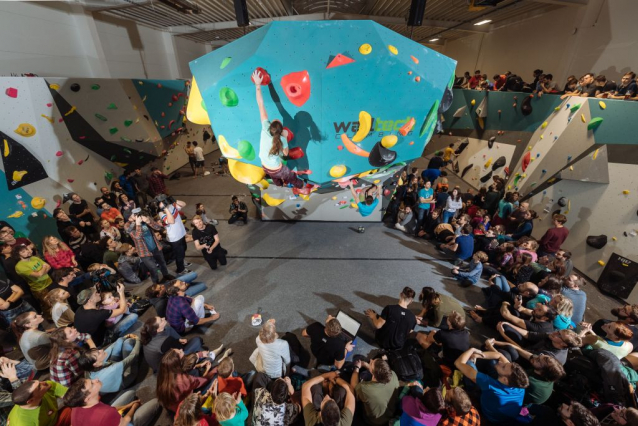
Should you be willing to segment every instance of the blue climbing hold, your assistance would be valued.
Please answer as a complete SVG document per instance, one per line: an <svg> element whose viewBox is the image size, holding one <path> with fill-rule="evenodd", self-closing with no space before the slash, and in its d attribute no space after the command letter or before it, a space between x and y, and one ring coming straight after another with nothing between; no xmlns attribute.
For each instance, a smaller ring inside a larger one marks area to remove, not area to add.
<svg viewBox="0 0 638 426"><path fill-rule="evenodd" d="M542 171L543 175L544 174L547 172L544 168Z"/></svg>
<svg viewBox="0 0 638 426"><path fill-rule="evenodd" d="M573 158L572 157L571 155L567 157L568 162L569 161Z"/></svg>

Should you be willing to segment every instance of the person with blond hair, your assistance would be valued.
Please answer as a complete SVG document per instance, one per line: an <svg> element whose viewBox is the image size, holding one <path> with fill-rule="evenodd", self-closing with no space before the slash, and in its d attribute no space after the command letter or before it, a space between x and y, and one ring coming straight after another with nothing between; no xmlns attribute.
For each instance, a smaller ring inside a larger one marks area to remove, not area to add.
<svg viewBox="0 0 638 426"><path fill-rule="evenodd" d="M75 315L67 301L70 296L69 292L62 288L55 288L49 292L45 298L46 302L51 306L52 318L57 328L69 326L75 322Z"/></svg>
<svg viewBox="0 0 638 426"><path fill-rule="evenodd" d="M291 361L290 350L288 342L280 338L276 331L275 319L269 319L262 327L256 339L257 347L250 358L257 372L266 374L271 379L276 379L283 376Z"/></svg>
<svg viewBox="0 0 638 426"><path fill-rule="evenodd" d="M215 415L221 426L237 426L244 425L248 417L249 413L242 400L241 394L237 391L233 396L225 392L221 392L215 399Z"/></svg>
<svg viewBox="0 0 638 426"><path fill-rule="evenodd" d="M74 252L64 243L54 236L46 236L43 240L42 246L46 262L54 269L59 269L67 267L74 268L78 267Z"/></svg>

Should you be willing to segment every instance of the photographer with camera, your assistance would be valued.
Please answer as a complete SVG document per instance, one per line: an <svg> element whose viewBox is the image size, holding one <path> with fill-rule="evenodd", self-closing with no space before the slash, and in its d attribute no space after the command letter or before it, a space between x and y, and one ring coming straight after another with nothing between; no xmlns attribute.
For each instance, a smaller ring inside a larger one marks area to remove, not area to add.
<svg viewBox="0 0 638 426"><path fill-rule="evenodd" d="M156 197L160 211L159 216L166 229L167 239L172 248L176 263L176 271L177 275L192 272L185 268L192 263L184 262L185 254L187 248L186 237L186 230L180 216L180 211L186 204L182 201L176 200L169 196L163 194Z"/></svg>
<svg viewBox="0 0 638 426"><path fill-rule="evenodd" d="M160 283L157 271L158 265L163 277L162 282L176 278L169 274L165 260L161 250L161 244L155 236L153 230L161 230L160 226L154 223L148 212L142 210L138 208L133 211L131 217L132 222L129 226L129 234L133 240L136 249L140 258L150 272L153 284Z"/></svg>
<svg viewBox="0 0 638 426"><path fill-rule="evenodd" d="M193 238L196 248L201 251L205 259L213 270L217 269L217 261L222 265L227 265L226 255L227 251L221 247L218 233L214 225L210 224L205 225L201 217L196 215L192 218L192 223L195 228L192 233Z"/></svg>

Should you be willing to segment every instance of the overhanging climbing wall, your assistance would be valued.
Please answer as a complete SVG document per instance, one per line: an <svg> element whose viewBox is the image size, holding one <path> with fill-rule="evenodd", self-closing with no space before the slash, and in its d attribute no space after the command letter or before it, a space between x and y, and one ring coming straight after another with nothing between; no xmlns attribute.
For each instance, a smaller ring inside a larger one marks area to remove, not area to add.
<svg viewBox="0 0 638 426"><path fill-rule="evenodd" d="M309 172L303 176L327 190L363 173L368 175L417 159L434 132L439 113L451 102L451 87L456 62L371 21L325 21L321 22L274 22L190 63L194 82L187 114L193 121L210 122L218 138L221 151L230 160L230 171L238 181L252 185L260 183L265 178L259 157L261 125L251 75L257 67L268 73L269 81L262 89L265 106L270 120L279 119L294 135L289 145L301 156L288 160L288 168ZM290 190L283 188L277 199L291 199L291 208L308 201L302 198L296 199ZM341 218L330 215L330 220L350 220L344 211ZM380 220L380 212L370 219Z"/></svg>

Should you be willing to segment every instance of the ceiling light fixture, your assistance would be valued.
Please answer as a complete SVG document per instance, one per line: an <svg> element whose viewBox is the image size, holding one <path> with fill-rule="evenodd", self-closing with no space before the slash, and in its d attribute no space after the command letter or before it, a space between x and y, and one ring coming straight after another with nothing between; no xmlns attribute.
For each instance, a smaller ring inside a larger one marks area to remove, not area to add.
<svg viewBox="0 0 638 426"><path fill-rule="evenodd" d="M428 40L431 42L435 42L439 40L439 38L435 38Z"/></svg>
<svg viewBox="0 0 638 426"><path fill-rule="evenodd" d="M492 20L488 19L484 20L478 22L473 25L477 26L482 25L492 22Z"/></svg>

